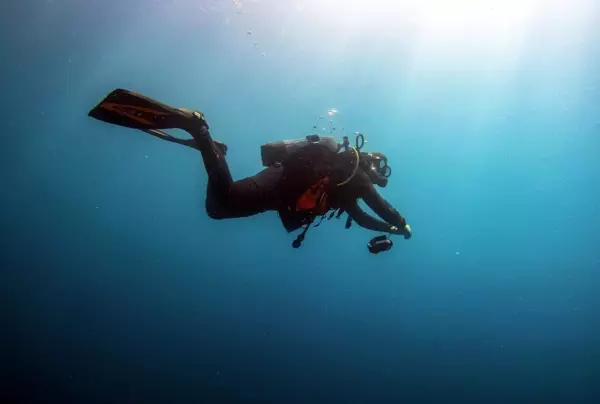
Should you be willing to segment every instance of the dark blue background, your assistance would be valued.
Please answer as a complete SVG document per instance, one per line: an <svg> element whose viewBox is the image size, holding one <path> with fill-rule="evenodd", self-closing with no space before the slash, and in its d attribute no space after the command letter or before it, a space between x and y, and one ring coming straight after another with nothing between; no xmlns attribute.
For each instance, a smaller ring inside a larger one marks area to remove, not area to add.
<svg viewBox="0 0 600 404"><path fill-rule="evenodd" d="M4 111L0 153L1 302L2 326L0 396L2 403L401 403L600 403L600 251L598 237L600 230L600 73L597 12L565 17L581 30L568 31L564 22L541 18L528 36L515 67L483 69L485 55L466 60L447 54L440 64L415 64L411 56L418 47L409 21L398 24L407 36L391 45L358 33L340 48L331 27L313 22L314 14L286 11L286 3L253 2L240 9L228 1L9 1L0 4L0 105ZM233 221L210 221L203 210L206 177L198 153L122 128L111 127L89 119L86 112L112 89L126 87L176 106L198 108L207 114L214 136L230 145L229 161L235 177L250 175L260 169L259 145L268 141L306 136L329 107L341 111L333 125L368 135L368 149L386 151L395 172L384 194L408 219L416 234L408 243L398 238L394 251L376 256L369 255L364 243L374 235L362 229L343 230L343 221L331 221L310 232L301 250L290 249L295 235L286 235L274 213Z"/></svg>

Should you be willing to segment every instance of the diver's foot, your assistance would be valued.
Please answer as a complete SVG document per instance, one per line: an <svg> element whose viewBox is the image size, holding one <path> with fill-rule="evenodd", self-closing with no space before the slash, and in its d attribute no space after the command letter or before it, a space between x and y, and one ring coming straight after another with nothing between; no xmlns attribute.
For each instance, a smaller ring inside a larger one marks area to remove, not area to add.
<svg viewBox="0 0 600 404"><path fill-rule="evenodd" d="M203 113L199 111L182 108L177 108L178 111L182 112L185 121L182 128L190 133L196 142L204 141L210 139L209 126ZM227 154L228 146L220 141L212 140L215 145L224 156Z"/></svg>
<svg viewBox="0 0 600 404"><path fill-rule="evenodd" d="M202 137L208 136L209 126L203 113L199 111L182 108L177 108L178 111L182 113L182 117L181 128L189 132L195 139L197 136Z"/></svg>

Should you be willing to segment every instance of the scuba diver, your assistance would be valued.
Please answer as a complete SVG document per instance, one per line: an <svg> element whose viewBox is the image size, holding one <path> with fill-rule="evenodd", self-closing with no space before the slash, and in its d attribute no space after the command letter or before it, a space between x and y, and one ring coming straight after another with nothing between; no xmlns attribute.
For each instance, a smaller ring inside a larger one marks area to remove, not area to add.
<svg viewBox="0 0 600 404"><path fill-rule="evenodd" d="M371 252L376 253L389 250L393 244L389 238L391 234L402 235L407 240L413 233L406 221L376 190L375 186L386 187L391 171L386 156L381 153L367 153L360 151L364 144L364 135L356 134L356 145L352 146L346 136L342 144L338 144L333 137L308 136L304 139L269 143L261 147L262 163L265 168L255 175L234 182L225 158L228 148L224 143L213 140L209 132L209 126L203 114L197 111L172 107L135 92L122 89L115 89L87 114L101 121L116 125L140 130L167 141L184 145L200 151L208 177L206 200L206 212L211 219L223 219L247 217L268 211L277 211L287 233L302 229L302 232L292 244L294 248L300 247L308 230L317 217L321 217L317 227L326 216L330 219L335 215L339 219L344 212L348 214L346 228L350 227L353 221L363 228L387 234L373 238L368 245ZM191 135L192 139L183 139L166 134L165 129L182 129ZM358 203L360 198L384 221L363 212Z"/></svg>

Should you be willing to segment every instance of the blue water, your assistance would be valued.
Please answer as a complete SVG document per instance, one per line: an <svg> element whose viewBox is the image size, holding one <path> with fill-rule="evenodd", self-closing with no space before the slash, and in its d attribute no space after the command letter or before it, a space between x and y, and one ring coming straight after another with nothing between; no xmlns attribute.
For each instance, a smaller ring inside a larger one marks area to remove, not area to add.
<svg viewBox="0 0 600 404"><path fill-rule="evenodd" d="M600 6L591 0L502 2L403 2L311 1L274 1L8 0L0 3L0 103L3 113L0 168L1 283L2 334L0 393L1 403L600 403L600 178ZM337 135L363 132L369 141L365 150L386 152L394 172L383 195L407 218L415 234L409 242L397 237L393 251L375 256L368 253L365 242L377 234L333 220L310 232L301 250L294 250L275 213L231 221L211 221L203 210L206 177L199 152L88 118L87 111L114 88L129 88L175 106L200 109L207 115L214 137L229 145L228 161L236 179L260 171L260 145L271 140L292 139L336 126ZM331 107L339 111L330 123L320 119Z"/></svg>

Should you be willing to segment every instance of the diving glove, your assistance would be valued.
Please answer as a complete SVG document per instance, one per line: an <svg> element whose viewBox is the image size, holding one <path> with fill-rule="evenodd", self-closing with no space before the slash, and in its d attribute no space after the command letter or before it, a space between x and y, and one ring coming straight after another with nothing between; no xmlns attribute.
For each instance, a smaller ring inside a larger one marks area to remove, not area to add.
<svg viewBox="0 0 600 404"><path fill-rule="evenodd" d="M391 226L390 228L390 232L394 234L399 234L403 235L405 239L410 239L412 236L412 232L411 227L407 224L401 229L395 226Z"/></svg>
<svg viewBox="0 0 600 404"><path fill-rule="evenodd" d="M406 239L410 239L412 236L412 230L410 226L411 225L406 224L404 228L404 238Z"/></svg>

